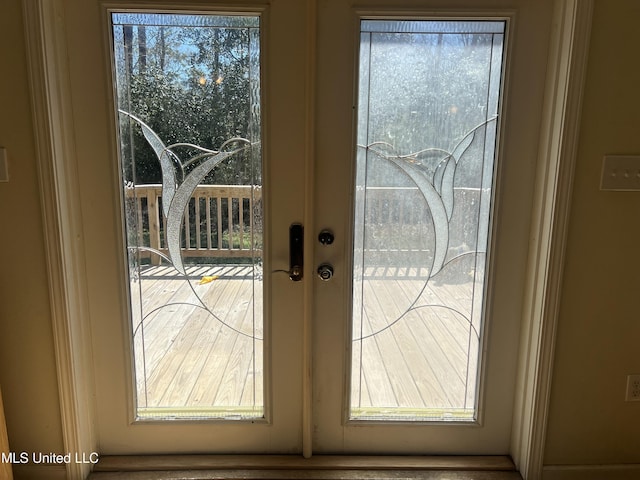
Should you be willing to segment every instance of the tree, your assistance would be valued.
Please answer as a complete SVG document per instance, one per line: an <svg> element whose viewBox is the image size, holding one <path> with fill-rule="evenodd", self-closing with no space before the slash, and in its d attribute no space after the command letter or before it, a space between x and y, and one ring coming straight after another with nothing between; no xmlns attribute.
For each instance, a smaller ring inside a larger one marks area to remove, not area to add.
<svg viewBox="0 0 640 480"><path fill-rule="evenodd" d="M252 142L259 139L259 76L251 72L257 68L254 51L258 46L253 40L257 25L254 18L164 15L164 24L154 17L154 25L129 24L125 21L115 27L119 108L140 118L152 128L166 144L189 143L210 149L217 149L225 142L234 137L251 137ZM125 176L135 183L160 183L160 171L156 156L149 147L140 130L128 124L125 116L120 129L130 134L121 135ZM206 183L248 184L256 182L260 169L255 166L255 155L243 155L238 159L222 164L206 179ZM133 14L131 20L140 18Z"/></svg>

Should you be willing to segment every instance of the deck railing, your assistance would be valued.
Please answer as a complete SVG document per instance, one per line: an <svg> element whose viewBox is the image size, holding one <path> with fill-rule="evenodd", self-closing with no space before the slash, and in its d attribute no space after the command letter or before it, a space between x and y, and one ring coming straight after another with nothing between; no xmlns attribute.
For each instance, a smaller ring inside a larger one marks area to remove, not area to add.
<svg viewBox="0 0 640 480"><path fill-rule="evenodd" d="M254 225L256 217L261 219L262 197L261 187L246 185L201 185L196 188L184 215L181 238L183 257L209 257L236 258L260 256L262 252L262 225ZM373 235L369 235L367 251L376 252L389 251L389 248L407 252L428 250L424 240L430 236L430 216L418 189L414 187L367 187L367 221ZM164 220L162 209L162 185L139 185L134 188L127 189L127 200L137 202L136 208L128 208L129 212L137 211L138 235L138 245L167 254ZM478 208L479 190L471 188L455 188L456 208L465 218L473 218L478 214L472 211ZM449 244L454 247L471 241L468 237L468 225L460 224L452 227ZM143 249L140 256L152 259L152 263L159 264L161 257Z"/></svg>
<svg viewBox="0 0 640 480"><path fill-rule="evenodd" d="M261 209L261 187L248 185L200 185L195 190L185 212L181 232L181 246L184 257L214 257L237 258L261 255L262 247L261 225L254 225L256 216L251 213ZM153 185L138 185L133 188L127 190L127 200L137 202L136 209L128 208L129 212L137 211L138 233L138 245L167 254L168 250L165 235L164 215L162 209L162 185ZM149 251L141 250L142 258L151 258L154 264L159 264L160 258Z"/></svg>

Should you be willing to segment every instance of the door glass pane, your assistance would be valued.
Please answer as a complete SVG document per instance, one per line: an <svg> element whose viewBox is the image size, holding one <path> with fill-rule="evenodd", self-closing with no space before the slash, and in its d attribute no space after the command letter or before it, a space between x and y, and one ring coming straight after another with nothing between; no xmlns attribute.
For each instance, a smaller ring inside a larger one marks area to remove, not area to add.
<svg viewBox="0 0 640 480"><path fill-rule="evenodd" d="M140 420L223 418L232 420L264 417L263 386L262 230L260 88L260 20L259 16L112 13L114 68L119 125L121 172L129 281L136 416Z"/></svg>
<svg viewBox="0 0 640 480"><path fill-rule="evenodd" d="M468 421L477 420L488 240L493 186L505 23L494 21L439 21L367 20L361 22L355 211L352 352L350 410L351 420Z"/></svg>

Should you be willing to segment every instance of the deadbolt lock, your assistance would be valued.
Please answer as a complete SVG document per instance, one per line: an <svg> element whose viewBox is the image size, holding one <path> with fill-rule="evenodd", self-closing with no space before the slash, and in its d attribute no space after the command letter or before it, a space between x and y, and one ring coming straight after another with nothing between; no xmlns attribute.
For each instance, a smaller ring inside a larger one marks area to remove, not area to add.
<svg viewBox="0 0 640 480"><path fill-rule="evenodd" d="M334 237L335 239L333 232L327 229L324 229L319 233L318 238L319 242L323 245L331 245L334 241Z"/></svg>

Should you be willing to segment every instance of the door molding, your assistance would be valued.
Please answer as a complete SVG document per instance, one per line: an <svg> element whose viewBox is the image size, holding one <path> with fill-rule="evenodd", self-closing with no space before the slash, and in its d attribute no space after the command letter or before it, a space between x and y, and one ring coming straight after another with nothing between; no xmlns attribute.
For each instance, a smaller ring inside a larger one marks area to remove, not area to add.
<svg viewBox="0 0 640 480"><path fill-rule="evenodd" d="M47 270L60 401L64 449L68 452L91 452L97 449L93 410L93 385L87 303L85 257L82 241L82 221L73 133L73 119L70 106L71 93L66 64L66 40L64 28L64 0L22 0L37 158L43 216ZM580 120L581 101L588 48L593 0L556 0L547 80L545 90L544 120L539 145L539 154L527 278L527 288L523 320L511 453L517 467L525 479L541 478L555 339L572 184ZM70 464L66 466L69 480L85 479L89 471L89 465ZM311 451L308 443L304 449L306 456Z"/></svg>
<svg viewBox="0 0 640 480"><path fill-rule="evenodd" d="M511 454L517 467L524 479L539 479L542 474L558 315L559 310L574 171L579 135L583 91L590 35L593 0L557 0L555 3L541 128L530 237L530 244L520 342L518 375L512 432Z"/></svg>
<svg viewBox="0 0 640 480"><path fill-rule="evenodd" d="M85 259L78 179L73 134L73 120L71 110L71 93L69 84L64 25L64 6L62 0L23 0L23 8L25 36L38 172L41 194L42 216L55 356L64 447L64 452L85 453L97 451L93 422L93 375L90 346L91 340L88 324ZM66 465L67 479L85 479L91 469L88 465L72 462Z"/></svg>

